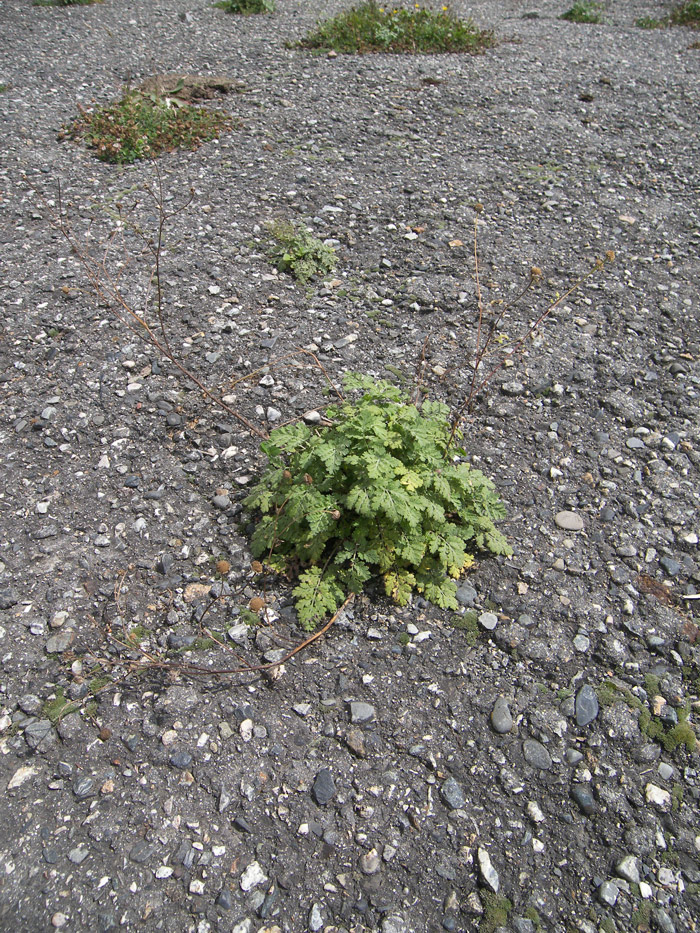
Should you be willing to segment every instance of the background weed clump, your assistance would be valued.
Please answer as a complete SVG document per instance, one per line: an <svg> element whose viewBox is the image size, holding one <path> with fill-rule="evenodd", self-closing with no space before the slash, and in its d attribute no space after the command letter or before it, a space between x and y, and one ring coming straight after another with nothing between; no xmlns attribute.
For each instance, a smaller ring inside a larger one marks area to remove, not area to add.
<svg viewBox="0 0 700 933"><path fill-rule="evenodd" d="M679 25L688 26L692 28L700 28L700 0L686 0L688 1L680 5L673 10L670 16L671 22L675 25Z"/></svg>
<svg viewBox="0 0 700 933"><path fill-rule="evenodd" d="M601 24L603 20L604 5L594 0L578 0L568 11L561 15L561 19L576 23L591 24Z"/></svg>
<svg viewBox="0 0 700 933"><path fill-rule="evenodd" d="M125 164L143 158L153 157L164 151L182 148L195 149L203 142L213 139L230 126L231 120L224 112L190 106L173 97L161 97L136 91L128 91L120 101L93 111L81 110L81 116L62 131L61 136L84 140L85 144L103 161Z"/></svg>
<svg viewBox="0 0 700 933"><path fill-rule="evenodd" d="M373 0L355 7L319 24L316 30L298 43L298 47L313 49L326 49L347 54L369 52L417 53L474 52L494 44L492 33L477 29L471 20L462 20L453 16L445 5L437 12L417 6L412 9L383 8Z"/></svg>
<svg viewBox="0 0 700 933"><path fill-rule="evenodd" d="M336 611L349 594L361 592L371 578L381 576L387 596L404 606L414 591L442 608L457 609L455 580L472 564L475 549L508 555L511 549L493 522L506 514L492 483L479 471L453 459L466 453L450 444L455 433L446 405L426 400L420 409L390 383L355 374L346 377L345 388L363 393L357 402L344 401L327 409L328 426L289 425L276 429L260 447L270 461L263 476L246 501L247 508L259 510L261 517L251 541L252 552L274 569L299 579L294 592L300 624L311 631L325 615Z"/></svg>
<svg viewBox="0 0 700 933"><path fill-rule="evenodd" d="M214 6L228 13L244 15L249 15L269 13L274 12L275 8L274 0L219 0Z"/></svg>

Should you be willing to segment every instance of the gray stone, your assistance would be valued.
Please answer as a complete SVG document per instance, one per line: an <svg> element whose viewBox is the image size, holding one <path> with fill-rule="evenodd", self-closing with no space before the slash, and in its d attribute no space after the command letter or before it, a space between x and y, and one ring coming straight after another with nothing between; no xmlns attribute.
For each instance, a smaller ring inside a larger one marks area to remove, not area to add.
<svg viewBox="0 0 700 933"><path fill-rule="evenodd" d="M599 710L599 705L597 696L594 689L588 684L584 684L577 693L575 705L575 714L577 726L583 727L591 723L597 717Z"/></svg>
<svg viewBox="0 0 700 933"><path fill-rule="evenodd" d="M620 860L615 867L616 874L621 878L631 883L638 884L641 879L638 862L638 859L632 855L627 855Z"/></svg>
<svg viewBox="0 0 700 933"><path fill-rule="evenodd" d="M372 721L376 716L376 712L373 706L364 702L354 701L350 703L350 719L353 724L360 724Z"/></svg>
<svg viewBox="0 0 700 933"><path fill-rule="evenodd" d="M73 792L80 800L94 795L95 792L93 779L86 777L76 778L73 784Z"/></svg>
<svg viewBox="0 0 700 933"><path fill-rule="evenodd" d="M182 770L188 769L192 763L192 756L188 753L184 751L179 751L170 756L170 764L175 768Z"/></svg>
<svg viewBox="0 0 700 933"><path fill-rule="evenodd" d="M661 933L676 933L676 927L668 913L663 908L655 907L652 913L652 922L654 927Z"/></svg>
<svg viewBox="0 0 700 933"><path fill-rule="evenodd" d="M330 771L328 768L322 768L317 774L313 784L312 791L313 796L316 802L320 806L326 806L336 794L336 788L334 780Z"/></svg>
<svg viewBox="0 0 700 933"><path fill-rule="evenodd" d="M477 591L471 585L464 583L457 589L456 596L458 603L465 607L473 607L477 598Z"/></svg>
<svg viewBox="0 0 700 933"><path fill-rule="evenodd" d="M583 814L590 817L596 810L596 805L595 800L590 790L584 784L576 784L572 786L570 793L573 800L574 800Z"/></svg>
<svg viewBox="0 0 700 933"><path fill-rule="evenodd" d="M513 720L507 700L503 697L499 697L495 703L490 717L492 726L495 732L499 734L505 734L511 731L513 724Z"/></svg>
<svg viewBox="0 0 700 933"><path fill-rule="evenodd" d="M535 933L535 929L534 922L530 919L519 917L515 917L512 921L512 926L516 933Z"/></svg>
<svg viewBox="0 0 700 933"><path fill-rule="evenodd" d="M153 846L148 843L144 840L138 840L132 847L129 853L130 860L138 864L146 863L155 850Z"/></svg>
<svg viewBox="0 0 700 933"><path fill-rule="evenodd" d="M462 788L455 778L450 776L444 782L440 790L440 796L447 807L451 810L462 809L466 804L466 799Z"/></svg>
<svg viewBox="0 0 700 933"><path fill-rule="evenodd" d="M619 889L615 883L611 881L604 881L599 887L597 893L598 900L603 904L611 907L614 906L619 895Z"/></svg>
<svg viewBox="0 0 700 933"><path fill-rule="evenodd" d="M409 928L403 918L397 915L390 915L383 920L381 926L381 933L408 933Z"/></svg>
<svg viewBox="0 0 700 933"><path fill-rule="evenodd" d="M496 614L491 612L485 612L480 615L478 620L480 625L487 631L493 631L496 627L498 623L498 618Z"/></svg>
<svg viewBox="0 0 700 933"><path fill-rule="evenodd" d="M669 576L675 576L681 571L681 564L677 561L667 556L662 556L659 560L659 564Z"/></svg>
<svg viewBox="0 0 700 933"><path fill-rule="evenodd" d="M320 907L317 903L313 903L309 915L309 923L308 921L309 930L313 933L317 933L323 928L324 922Z"/></svg>
<svg viewBox="0 0 700 933"><path fill-rule="evenodd" d="M542 770L550 770L552 765L552 760L550 755L546 748L538 741L533 739L528 739L523 742L523 754L527 763L533 767Z"/></svg>
<svg viewBox="0 0 700 933"><path fill-rule="evenodd" d="M231 500L228 495L224 494L218 494L212 498L212 503L217 509L224 510L229 508L231 504Z"/></svg>
<svg viewBox="0 0 700 933"><path fill-rule="evenodd" d="M65 631L52 636L47 640L45 649L48 654L65 652L70 646L75 636L74 632L70 631Z"/></svg>
<svg viewBox="0 0 700 933"><path fill-rule="evenodd" d="M568 531L581 531L584 526L583 518L577 513L566 510L558 512L555 516L554 520L558 527Z"/></svg>
<svg viewBox="0 0 700 933"><path fill-rule="evenodd" d="M45 749L57 743L57 737L51 722L48 720L35 720L26 726L24 732L25 741L30 748L34 750L41 748Z"/></svg>
<svg viewBox="0 0 700 933"><path fill-rule="evenodd" d="M10 589L0 590L0 610L6 610L12 607L18 602L18 598L14 591Z"/></svg>
<svg viewBox="0 0 700 933"><path fill-rule="evenodd" d="M485 885L494 893L497 894L499 890L500 884L499 876L492 863L489 855L486 849L482 847L478 847L477 853L480 876Z"/></svg>
<svg viewBox="0 0 700 933"><path fill-rule="evenodd" d="M89 850L81 845L80 845L68 852L68 859L74 864L79 865L89 856Z"/></svg>

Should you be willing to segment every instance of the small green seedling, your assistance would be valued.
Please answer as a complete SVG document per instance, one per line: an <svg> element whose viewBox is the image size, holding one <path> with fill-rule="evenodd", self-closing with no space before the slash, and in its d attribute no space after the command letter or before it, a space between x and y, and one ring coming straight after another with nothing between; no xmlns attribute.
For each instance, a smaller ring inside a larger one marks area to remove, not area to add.
<svg viewBox="0 0 700 933"><path fill-rule="evenodd" d="M272 252L273 259L280 271L287 272L304 284L314 277L326 275L332 272L336 265L337 259L334 249L314 236L308 228L295 226L291 222L277 221L270 224L268 229L276 242Z"/></svg>
<svg viewBox="0 0 700 933"><path fill-rule="evenodd" d="M227 13L243 15L250 15L272 13L275 9L275 5L274 0L221 0L213 5Z"/></svg>
<svg viewBox="0 0 700 933"><path fill-rule="evenodd" d="M561 15L561 19L576 23L585 24L601 24L603 20L604 4L590 0L578 0L568 11Z"/></svg>

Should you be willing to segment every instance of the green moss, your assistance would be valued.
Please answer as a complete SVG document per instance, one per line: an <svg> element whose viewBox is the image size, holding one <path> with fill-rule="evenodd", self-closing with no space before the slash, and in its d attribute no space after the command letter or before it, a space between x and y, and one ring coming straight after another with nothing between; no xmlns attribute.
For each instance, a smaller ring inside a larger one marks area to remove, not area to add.
<svg viewBox="0 0 700 933"><path fill-rule="evenodd" d="M578 0L569 10L560 16L560 19L583 24L599 24L603 22L603 16L604 4L591 0Z"/></svg>
<svg viewBox="0 0 700 933"><path fill-rule="evenodd" d="M644 677L645 690L650 698L661 694L660 680L659 677L648 672Z"/></svg>
<svg viewBox="0 0 700 933"><path fill-rule="evenodd" d="M481 921L479 925L479 933L494 933L495 930L508 924L510 912L512 911L512 902L507 898L496 894L492 892L482 892L481 897L484 907L484 913Z"/></svg>
<svg viewBox="0 0 700 933"><path fill-rule="evenodd" d="M684 744L688 752L692 753L696 749L697 740L692 726L687 721L680 721L674 726L662 735L661 740L664 747L667 752L673 752L679 746Z"/></svg>
<svg viewBox="0 0 700 933"><path fill-rule="evenodd" d="M93 678L89 683L89 691L93 696L100 692L105 687L113 681L108 675L101 675Z"/></svg>
<svg viewBox="0 0 700 933"><path fill-rule="evenodd" d="M631 915L631 921L632 929L636 930L644 926L648 927L649 925L651 913L651 905L645 901L640 903Z"/></svg>
<svg viewBox="0 0 700 933"><path fill-rule="evenodd" d="M58 687L56 690L56 695L54 699L48 700L44 703L40 712L40 718L47 719L54 725L64 716L78 708L78 704L67 700L64 694L64 688Z"/></svg>
<svg viewBox="0 0 700 933"><path fill-rule="evenodd" d="M649 30L665 28L668 25L669 19L660 19L652 17L640 17L635 22L635 26L642 29Z"/></svg>
<svg viewBox="0 0 700 933"><path fill-rule="evenodd" d="M596 688L596 694L598 698L600 706L607 707L620 700L624 701L630 709L642 709L643 703L629 689L618 684L611 680L606 680Z"/></svg>
<svg viewBox="0 0 700 933"><path fill-rule="evenodd" d="M453 627L463 633L468 646L473 647L477 642L479 634L478 615L476 611L472 610L467 610L463 615L456 614L451 617L450 622Z"/></svg>
<svg viewBox="0 0 700 933"><path fill-rule="evenodd" d="M671 794L672 800L672 809L674 812L679 810L682 806L684 794L683 788L680 784L676 783L673 786Z"/></svg>
<svg viewBox="0 0 700 933"><path fill-rule="evenodd" d="M259 626L261 621L259 615L246 607L240 609L239 617L240 621L250 627L254 627Z"/></svg>
<svg viewBox="0 0 700 933"><path fill-rule="evenodd" d="M523 916L532 922L535 928L536 933L543 933L544 929L542 922L537 911L534 907L528 907L525 911Z"/></svg>
<svg viewBox="0 0 700 933"><path fill-rule="evenodd" d="M399 636L398 640L400 644L404 646L410 643L412 637L406 632L402 632Z"/></svg>

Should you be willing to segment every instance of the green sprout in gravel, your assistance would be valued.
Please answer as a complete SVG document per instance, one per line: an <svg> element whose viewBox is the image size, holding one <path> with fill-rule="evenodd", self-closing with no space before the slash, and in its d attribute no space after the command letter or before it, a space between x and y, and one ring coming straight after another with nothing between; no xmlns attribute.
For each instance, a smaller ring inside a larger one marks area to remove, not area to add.
<svg viewBox="0 0 700 933"><path fill-rule="evenodd" d="M279 270L293 275L303 285L313 277L326 275L332 272L336 265L337 258L334 249L312 235L311 231L304 227L296 227L291 222L277 221L270 224L268 228L276 243L273 252L273 258Z"/></svg>
<svg viewBox="0 0 700 933"><path fill-rule="evenodd" d="M61 138L82 138L101 160L118 164L132 163L138 159L155 157L162 152L179 148L195 149L203 142L213 139L230 126L231 120L224 112L190 106L173 97L161 97L136 91L128 91L121 100L92 112L81 109L81 116L72 124L62 129Z"/></svg>
<svg viewBox="0 0 700 933"><path fill-rule="evenodd" d="M213 5L231 14L247 15L262 14L274 12L275 8L274 0L221 0Z"/></svg>
<svg viewBox="0 0 700 933"><path fill-rule="evenodd" d="M568 11L561 15L561 19L576 23L587 24L601 24L603 21L604 4L591 0L578 0Z"/></svg>
<svg viewBox="0 0 700 933"><path fill-rule="evenodd" d="M346 54L376 52L409 53L442 53L477 52L494 44L492 33L477 29L471 20L462 20L453 16L445 5L437 12L417 6L411 9L384 8L371 0L320 23L315 31L296 45L302 48L330 50Z"/></svg>
<svg viewBox="0 0 700 933"><path fill-rule="evenodd" d="M665 28L668 24L668 19L661 19L650 17L640 17L635 22L635 26L641 29L649 30Z"/></svg>
<svg viewBox="0 0 700 933"><path fill-rule="evenodd" d="M506 555L512 552L493 522L504 516L504 508L490 480L454 457L464 458L465 452L451 443L459 434L450 422L448 406L426 400L419 409L394 384L351 373L345 379L345 388L363 393L357 402L342 401L326 410L327 426L301 423L276 428L260 447L270 460L263 476L244 504L262 514L250 543L253 555L263 559L272 569L299 579L294 592L299 623L310 631L327 615L336 611L348 595L360 593L373 577L381 576L387 596L405 606L414 590L441 608L457 609L456 580L473 562L472 551L480 550Z"/></svg>
<svg viewBox="0 0 700 933"><path fill-rule="evenodd" d="M671 22L675 25L688 26L692 28L700 28L700 0L687 0L687 2L682 4L673 10L670 17Z"/></svg>

